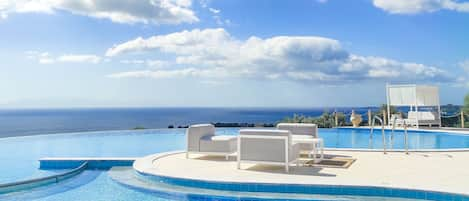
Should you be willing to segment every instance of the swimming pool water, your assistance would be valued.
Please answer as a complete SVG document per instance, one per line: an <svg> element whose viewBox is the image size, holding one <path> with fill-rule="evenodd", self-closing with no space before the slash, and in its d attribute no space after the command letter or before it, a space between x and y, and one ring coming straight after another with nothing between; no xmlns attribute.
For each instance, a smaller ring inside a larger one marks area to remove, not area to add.
<svg viewBox="0 0 469 201"><path fill-rule="evenodd" d="M382 149L383 147L382 133L381 129L374 129L371 141L370 140L370 129L339 128L337 129L319 129L319 133L320 137L324 138L325 146L331 148L346 148L369 149ZM408 132L408 145L409 149L419 150L426 149L454 149L469 148L469 135L446 133L442 132L424 131L418 131L412 130ZM400 130L395 130L393 136L391 130L385 130L386 142L386 147L394 149L404 149L404 131Z"/></svg>
<svg viewBox="0 0 469 201"><path fill-rule="evenodd" d="M3 163L0 167L0 183L4 183L47 175L64 170L40 170L38 159L44 157L138 157L161 152L185 149L185 129L156 129L154 130L112 131L61 134L8 138L0 138L0 159ZM319 135L324 139L326 147L333 148L367 148L380 149L382 145L381 131L376 129L370 142L370 131L366 129L319 129ZM469 148L469 136L435 132L413 132L409 133L409 149L436 149L459 148ZM106 196L115 196L116 193L108 188L124 188L107 180L107 172L99 172L87 171L82 177L91 174L98 175L83 186L72 182L66 184L67 188L75 186L73 191L61 190L38 200L63 200L56 197L64 194L71 194L76 191L86 191L87 185L94 185L98 182L105 182L108 187L102 187L102 194L98 195L104 200ZM395 131L393 149L403 149L403 132ZM237 135L239 128L218 128L216 133L220 134ZM142 201L145 193L127 189L123 193L122 197L133 195L137 197L142 196ZM76 200L80 200L88 195L77 193ZM388 148L391 146L389 130L387 132Z"/></svg>
<svg viewBox="0 0 469 201"><path fill-rule="evenodd" d="M49 174L52 172L38 170L39 166L38 159L44 157L139 157L155 153L184 149L185 143L185 129L156 129L150 130L110 131L61 134L9 138L0 138L0 160L8 163L10 165L0 165L1 174L0 183L15 181L20 179L33 178ZM325 146L331 148L365 148L382 149L382 144L381 130L375 130L370 144L370 133L369 129L319 129L320 137L324 138ZM409 149L436 149L459 148L469 148L469 135L462 135L434 132L418 132L410 131L409 136ZM404 137L402 131L395 131L393 149L404 149ZM217 128L217 134L236 135L240 128ZM391 148L390 131L387 131L387 147Z"/></svg>
<svg viewBox="0 0 469 201"><path fill-rule="evenodd" d="M183 129L175 129L171 130L153 130L131 131L94 132L57 135L32 136L0 139L0 161L8 161L8 165L1 165L0 170L1 174L0 183L15 181L21 179L32 178L49 174L52 172L39 170L39 164L38 159L44 157L139 157L154 153L183 149L185 141Z"/></svg>
<svg viewBox="0 0 469 201"><path fill-rule="evenodd" d="M418 201L414 199L375 197L360 196L340 195L302 194L276 193L235 192L229 191L207 190L203 189L182 187L158 183L145 183L146 181L136 179L136 177L131 178L129 173L134 171L124 171L124 176L118 176L122 178L116 178L116 174L121 175L123 171L114 174L114 170L105 171L99 170L88 170L74 178L61 183L50 186L32 190L27 192L20 192L12 194L0 195L0 200L5 201L17 201L21 200L42 201L70 200L77 201L87 201L91 200L96 201L192 201L259 201L263 200L278 201L317 201L322 200L339 201L372 201L376 200L399 201Z"/></svg>

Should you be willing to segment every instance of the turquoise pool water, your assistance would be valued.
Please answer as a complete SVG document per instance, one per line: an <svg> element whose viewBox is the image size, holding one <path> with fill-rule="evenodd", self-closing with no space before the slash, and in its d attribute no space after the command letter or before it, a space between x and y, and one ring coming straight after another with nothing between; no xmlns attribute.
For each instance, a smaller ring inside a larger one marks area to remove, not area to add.
<svg viewBox="0 0 469 201"><path fill-rule="evenodd" d="M391 198L363 196L337 195L305 194L279 193L266 193L244 192L209 190L183 187L158 183L149 183L144 180L138 180L133 178L133 170L124 171L115 171L111 169L110 171L88 170L74 178L58 184L25 192L4 195L0 195L0 200L5 201L21 201L25 200L44 201L72 200L75 201L152 201L262 201L266 200L271 201L318 201L322 200L339 201L373 201L377 200L398 201L418 201L414 199Z"/></svg>
<svg viewBox="0 0 469 201"><path fill-rule="evenodd" d="M4 183L53 174L64 170L47 171L39 169L38 159L42 157L138 157L160 152L184 149L185 141L184 129L157 129L153 130L123 131L111 131L65 134L7 138L0 139L0 159L3 163L0 167L0 183ZM120 198L135 194L135 197L144 196L149 193L126 188L121 185L116 184L107 176L108 172L104 171L86 171L77 181L58 185L59 190L46 190L38 194L47 194L39 199L36 194L34 199L43 200L63 200L60 196L68 195L72 196L75 191L77 195L73 200L90 200L85 198L94 195L103 198L93 200L111 200L106 198L117 196L113 189L117 187ZM373 140L369 142L369 130L353 129L320 129L320 136L324 138L326 147L335 148L369 148L378 149L382 147L382 140L380 131L376 129L373 135ZM469 136L434 132L409 132L409 145L411 149L435 149L458 148L469 148ZM393 148L403 148L403 132L395 132ZM238 128L217 128L217 133L222 134L237 135ZM106 182L99 189L103 188L99 194L93 191L91 186L98 185L99 182ZM15 199L14 194L10 194L8 199ZM98 176L94 177L85 177L90 174ZM110 199L114 200L130 200L128 199ZM89 194L80 192L86 192L89 187ZM390 138L389 131L386 138ZM82 181L81 177L87 178ZM142 198L136 200L146 200Z"/></svg>

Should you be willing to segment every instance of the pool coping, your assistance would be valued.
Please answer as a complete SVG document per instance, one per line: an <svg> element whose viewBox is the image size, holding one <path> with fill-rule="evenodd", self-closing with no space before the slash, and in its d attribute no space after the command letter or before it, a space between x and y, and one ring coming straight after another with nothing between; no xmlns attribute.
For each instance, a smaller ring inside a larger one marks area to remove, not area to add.
<svg viewBox="0 0 469 201"><path fill-rule="evenodd" d="M440 200L462 200L469 199L469 193L459 193L421 189L417 188L405 188L374 185L356 185L322 184L306 184L284 183L247 182L228 181L224 181L204 179L198 179L178 177L158 174L147 171L159 159L172 155L185 153L185 151L173 151L146 156L135 161L133 167L138 174L157 182L164 182L169 184L200 188L205 188L217 190L224 190L258 192L273 192L264 190L272 188L278 191L289 193L304 193L308 188L317 194L340 195L378 196L421 199Z"/></svg>
<svg viewBox="0 0 469 201"><path fill-rule="evenodd" d="M108 169L112 167L119 166L132 166L133 162L138 158L136 157L47 157L45 158L40 158L39 161L40 165L40 169L61 169L72 168L76 167L80 164L86 162L87 164L87 169Z"/></svg>

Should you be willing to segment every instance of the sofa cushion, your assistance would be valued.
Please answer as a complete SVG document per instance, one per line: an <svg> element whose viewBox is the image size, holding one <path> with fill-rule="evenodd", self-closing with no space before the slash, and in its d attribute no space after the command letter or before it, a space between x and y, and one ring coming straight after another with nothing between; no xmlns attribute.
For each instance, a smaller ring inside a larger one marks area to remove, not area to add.
<svg viewBox="0 0 469 201"><path fill-rule="evenodd" d="M289 136L291 135L290 131L282 130L264 129L241 129L240 131L240 135L257 135L274 136Z"/></svg>
<svg viewBox="0 0 469 201"><path fill-rule="evenodd" d="M290 131L293 135L308 135L317 137L317 126L316 124L302 123L280 123L277 125L277 129L280 130L286 130Z"/></svg>
<svg viewBox="0 0 469 201"><path fill-rule="evenodd" d="M237 138L236 136L216 135L209 135L202 137L200 140L200 151L203 152L216 152L231 153L236 151L236 146Z"/></svg>

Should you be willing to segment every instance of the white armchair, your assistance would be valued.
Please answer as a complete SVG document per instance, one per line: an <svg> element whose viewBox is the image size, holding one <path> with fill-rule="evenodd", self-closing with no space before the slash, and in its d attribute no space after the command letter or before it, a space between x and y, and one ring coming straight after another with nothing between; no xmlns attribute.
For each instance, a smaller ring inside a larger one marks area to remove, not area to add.
<svg viewBox="0 0 469 201"><path fill-rule="evenodd" d="M298 166L299 151L300 149L299 144L294 144L292 141L292 137L290 131L276 130L242 129L238 137L238 169L241 169L241 163L253 163L260 164L281 165L285 165L285 171L289 172L289 165L295 162Z"/></svg>
<svg viewBox="0 0 469 201"><path fill-rule="evenodd" d="M228 156L236 152L236 136L215 135L215 127L211 124L200 124L196 125L192 125L188 128L186 133L187 137L187 147L186 158L189 158L189 153L194 153L212 155L218 155L225 156L228 160Z"/></svg>

